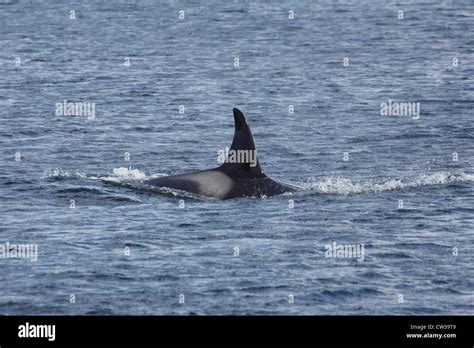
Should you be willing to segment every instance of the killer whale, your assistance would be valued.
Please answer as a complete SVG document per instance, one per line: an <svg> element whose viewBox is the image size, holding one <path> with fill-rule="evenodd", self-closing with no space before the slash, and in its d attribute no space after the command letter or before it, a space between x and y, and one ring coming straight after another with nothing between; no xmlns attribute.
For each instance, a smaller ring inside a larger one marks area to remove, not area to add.
<svg viewBox="0 0 474 348"><path fill-rule="evenodd" d="M251 151L255 154L256 161L241 161L234 163L227 158L225 162L220 166L216 168L183 174L167 176L149 179L147 183L152 186L175 189L193 193L202 196L220 199L222 200L243 197L265 197L277 195L289 192L295 192L297 188L289 185L277 182L268 177L263 171L256 156L256 150L251 131L242 112L234 107L233 112L235 124L235 130L232 144L229 153L243 153L242 150Z"/></svg>

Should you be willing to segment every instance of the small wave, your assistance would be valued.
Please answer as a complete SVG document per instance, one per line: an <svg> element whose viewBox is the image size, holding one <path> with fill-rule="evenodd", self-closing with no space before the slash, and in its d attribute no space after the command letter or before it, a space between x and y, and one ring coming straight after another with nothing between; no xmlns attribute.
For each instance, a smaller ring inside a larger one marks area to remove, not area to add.
<svg viewBox="0 0 474 348"><path fill-rule="evenodd" d="M320 193L329 194L348 195L364 193L376 193L427 186L438 185L444 185L456 183L474 182L474 175L461 172L460 173L438 172L426 175L422 175L413 179L392 179L382 183L368 183L354 182L349 179L340 177L329 177L319 181L314 181L311 179L303 185L304 191L310 191Z"/></svg>
<svg viewBox="0 0 474 348"><path fill-rule="evenodd" d="M55 169L48 170L42 177L43 180L53 181L66 179L71 178L87 178L87 175L83 173L77 172L71 173L70 171L64 170L60 168L53 168Z"/></svg>
<svg viewBox="0 0 474 348"><path fill-rule="evenodd" d="M113 196L109 195L111 196L106 196L101 199L103 200L112 203L142 203L140 200L131 198L130 197L120 196Z"/></svg>
<svg viewBox="0 0 474 348"><path fill-rule="evenodd" d="M105 193L101 190L97 188L91 187L79 186L81 187L74 187L61 189L56 191L57 193L62 194L78 194L85 193L90 194L101 195Z"/></svg>

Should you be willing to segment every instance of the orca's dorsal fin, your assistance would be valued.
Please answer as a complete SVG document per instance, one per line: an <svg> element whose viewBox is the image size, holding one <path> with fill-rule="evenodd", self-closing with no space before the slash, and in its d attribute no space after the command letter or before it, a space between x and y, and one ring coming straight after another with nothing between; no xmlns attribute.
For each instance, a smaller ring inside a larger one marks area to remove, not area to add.
<svg viewBox="0 0 474 348"><path fill-rule="evenodd" d="M233 110L235 125L235 131L233 141L226 162L219 169L231 175L258 178L262 178L266 177L262 170L258 161L257 153L251 131L242 112L235 107ZM247 159L245 161L241 161L243 158ZM231 159L234 154L234 161ZM241 151L245 149L245 153ZM236 162L238 158L240 161Z"/></svg>

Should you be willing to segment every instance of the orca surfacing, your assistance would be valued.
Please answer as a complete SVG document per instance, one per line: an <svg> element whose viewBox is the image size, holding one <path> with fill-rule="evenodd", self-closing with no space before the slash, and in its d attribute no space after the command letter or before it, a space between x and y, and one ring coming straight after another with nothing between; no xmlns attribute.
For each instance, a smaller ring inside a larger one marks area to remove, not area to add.
<svg viewBox="0 0 474 348"><path fill-rule="evenodd" d="M184 174L161 177L148 180L148 184L157 187L163 187L180 190L197 194L202 196L220 199L229 199L243 197L265 197L296 191L296 188L285 184L279 183L269 178L262 170L257 158L255 163L246 162L234 163L227 161L219 167L212 169ZM234 107L233 111L235 123L235 131L233 141L229 152L234 151L234 153L244 150L253 152L256 157L256 150L252 135L249 127L242 112Z"/></svg>

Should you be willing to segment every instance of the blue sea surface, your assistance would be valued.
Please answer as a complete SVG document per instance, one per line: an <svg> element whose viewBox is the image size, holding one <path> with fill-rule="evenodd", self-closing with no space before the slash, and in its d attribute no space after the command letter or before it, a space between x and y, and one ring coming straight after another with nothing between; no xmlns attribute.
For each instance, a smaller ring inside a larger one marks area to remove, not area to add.
<svg viewBox="0 0 474 348"><path fill-rule="evenodd" d="M0 0L0 247L9 243L38 245L37 261L0 254L0 315L113 314L142 315L167 314L276 314L281 315L474 314L474 3L470 1L370 1L214 1L48 1ZM221 201L180 194L160 195L145 184L147 178L217 167L217 152L231 145L234 129L232 110L235 106L243 111L252 130L263 170L274 179L302 187L298 193L266 198L244 198ZM420 117L381 115L381 104L391 102L420 103ZM65 101L95 103L95 117L57 114L57 106ZM327 249L334 245L363 247L363 256L328 257Z"/></svg>

